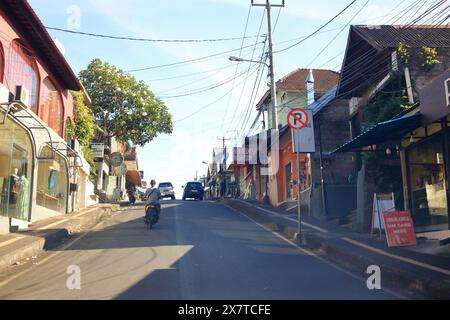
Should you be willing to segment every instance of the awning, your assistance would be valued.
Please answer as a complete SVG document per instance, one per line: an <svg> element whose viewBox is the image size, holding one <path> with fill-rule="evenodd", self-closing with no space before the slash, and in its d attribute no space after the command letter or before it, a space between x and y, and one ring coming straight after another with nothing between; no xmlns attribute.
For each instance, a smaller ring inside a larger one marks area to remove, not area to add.
<svg viewBox="0 0 450 320"><path fill-rule="evenodd" d="M421 113L414 114L392 119L388 121L379 123L375 125L358 136L337 148L332 153L355 151L359 150L360 148L385 142L402 138L403 136L420 127L422 123L421 118Z"/></svg>
<svg viewBox="0 0 450 320"><path fill-rule="evenodd" d="M126 173L126 180L139 187L142 187L142 183L141 176L140 172L136 170L128 170Z"/></svg>

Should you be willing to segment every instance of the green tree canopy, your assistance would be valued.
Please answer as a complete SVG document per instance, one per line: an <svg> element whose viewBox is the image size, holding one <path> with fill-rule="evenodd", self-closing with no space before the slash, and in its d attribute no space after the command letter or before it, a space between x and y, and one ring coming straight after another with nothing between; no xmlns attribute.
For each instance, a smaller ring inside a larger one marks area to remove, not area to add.
<svg viewBox="0 0 450 320"><path fill-rule="evenodd" d="M158 98L156 98L145 82L136 80L133 76L126 73L112 65L99 59L95 59L90 63L86 69L80 72L80 79L92 99L92 109L96 120L103 132L103 138L114 137L119 141L124 142L130 141L136 145L142 146L151 141L160 133L172 133L173 128L172 117L163 101Z"/></svg>

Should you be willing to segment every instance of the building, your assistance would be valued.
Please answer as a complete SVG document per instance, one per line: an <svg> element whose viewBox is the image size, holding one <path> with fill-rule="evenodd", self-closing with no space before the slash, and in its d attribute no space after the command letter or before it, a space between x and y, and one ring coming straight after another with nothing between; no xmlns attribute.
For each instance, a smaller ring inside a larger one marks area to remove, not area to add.
<svg viewBox="0 0 450 320"><path fill-rule="evenodd" d="M73 116L73 98L69 91L79 91L83 88L62 54L26 0L3 0L0 4L0 128L0 182L2 189L0 209L0 226L2 232L7 232L12 228L26 228L30 222L69 212L73 206L70 184L73 181L71 175L73 167L82 165L80 155L72 148L75 143L67 143L65 137L65 125Z"/></svg>
<svg viewBox="0 0 450 320"><path fill-rule="evenodd" d="M279 80L276 84L277 90L277 113L278 121L280 153L277 155L280 167L276 175L263 176L262 179L267 180L262 183L265 187L264 193L268 198L270 203L275 206L279 206L292 201L297 198L296 177L297 167L295 154L292 153L292 132L287 126L287 117L290 111L295 108L301 108L305 109L312 103L337 85L339 78L339 74L331 70L310 69L297 69ZM303 169L302 174L307 187L311 185L311 160L310 155L302 155L300 161ZM267 92L257 105L257 110L263 113L268 110L270 103L270 92ZM271 148L269 148L269 159L274 162L276 161L273 157ZM268 112L268 124L270 129L272 126L272 120ZM309 198L311 192L307 190Z"/></svg>
<svg viewBox="0 0 450 320"><path fill-rule="evenodd" d="M445 73L450 66L450 27L432 26L351 26L341 77L337 91L338 96L349 99L349 118L351 139L337 148L333 153L354 152L354 166L357 189L357 211L355 225L359 230L367 231L371 228L374 194L385 193L394 195L396 210L410 210L418 232L423 231L441 229L446 225L448 208L444 195L446 173L444 168L446 127L444 114L430 122L423 122L421 112L422 100L430 94L422 93L435 80L444 91L443 78L433 80ZM437 109L442 108L442 101L429 103Z"/></svg>
<svg viewBox="0 0 450 320"><path fill-rule="evenodd" d="M339 78L339 74L331 70L311 69L303 69L299 68L291 72L276 82L278 128L280 129L287 124L287 116L290 110L294 108L306 108L309 103L317 99L334 87L337 83ZM259 112L267 112L267 128L272 128L272 121L270 113L268 110L271 102L270 89L264 95L257 104L256 107ZM305 80L309 77L313 77L315 85L314 90Z"/></svg>

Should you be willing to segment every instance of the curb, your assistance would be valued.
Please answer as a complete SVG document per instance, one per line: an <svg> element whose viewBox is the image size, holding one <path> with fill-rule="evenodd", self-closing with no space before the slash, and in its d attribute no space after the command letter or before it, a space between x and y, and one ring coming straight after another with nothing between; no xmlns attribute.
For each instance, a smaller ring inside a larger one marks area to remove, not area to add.
<svg viewBox="0 0 450 320"><path fill-rule="evenodd" d="M121 211L121 208L116 205L103 205L96 207L85 210L87 215L84 216L77 221L76 219L69 219L64 226L53 229L46 230L44 229L34 229L32 228L27 231L36 233L23 238L36 238L32 241L29 241L21 247L16 248L9 252L0 256L0 272L15 265L19 264L24 261L35 258L44 251L50 250L56 248L73 235L87 230L111 216L114 212ZM83 214L83 211L75 213L73 215Z"/></svg>
<svg viewBox="0 0 450 320"><path fill-rule="evenodd" d="M307 249L326 256L326 259L346 269L362 275L367 276L366 271L368 266L373 265L377 265L381 268L383 276L382 282L387 283L391 289L399 289L415 296L419 295L423 298L430 299L450 299L450 283L420 276L412 270L409 270L400 264L388 263L382 259L377 259L377 255L366 250L367 254L360 249L350 250L345 246L344 241L336 237L330 238L318 232L308 230L302 232L301 243L294 238L297 231L296 227L293 227L290 222L280 217L267 215L258 208L250 204L246 205L237 201L222 198L219 202L245 213L272 230L277 232Z"/></svg>

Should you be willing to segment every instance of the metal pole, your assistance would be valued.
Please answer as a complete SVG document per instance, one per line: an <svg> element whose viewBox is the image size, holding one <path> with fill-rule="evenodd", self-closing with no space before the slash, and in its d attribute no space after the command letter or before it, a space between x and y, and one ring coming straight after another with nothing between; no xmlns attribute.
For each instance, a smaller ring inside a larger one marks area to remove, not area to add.
<svg viewBox="0 0 450 320"><path fill-rule="evenodd" d="M298 209L298 218L297 233L296 237L298 241L301 239L301 187L300 182L301 184L300 172L301 174L300 165L300 153L298 152L296 153L297 159L297 180L298 200L298 205L297 203ZM300 139L300 131L299 129L297 133L298 135L298 139ZM299 141L296 142L299 143Z"/></svg>
<svg viewBox="0 0 450 320"><path fill-rule="evenodd" d="M320 124L322 119L318 119L318 127L320 155L320 168L321 182L322 202L322 207L324 215L327 216L326 193L325 189L324 176L324 171L323 156L322 143L321 128Z"/></svg>
<svg viewBox="0 0 450 320"><path fill-rule="evenodd" d="M274 70L273 44L272 33L271 5L269 0L267 0L266 3L267 16L268 26L268 54L270 61L269 73L270 78L271 90L271 109L272 125L272 129L278 129L277 108L276 86Z"/></svg>

